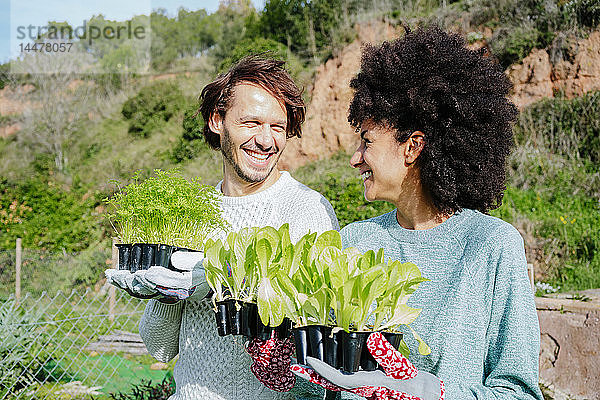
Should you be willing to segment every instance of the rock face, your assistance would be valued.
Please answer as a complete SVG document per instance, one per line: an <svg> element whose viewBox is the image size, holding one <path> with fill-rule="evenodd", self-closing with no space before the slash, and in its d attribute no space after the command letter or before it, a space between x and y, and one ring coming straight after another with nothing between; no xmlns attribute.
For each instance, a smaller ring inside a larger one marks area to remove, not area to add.
<svg viewBox="0 0 600 400"><path fill-rule="evenodd" d="M560 58L552 62L549 51L534 49L530 55L525 58L521 64L515 64L508 69L507 73L514 85L512 100L520 109L544 97L553 97L555 92L563 91L567 98L580 96L589 91L600 89L600 31L595 31L588 38L570 43L565 51L569 56L564 59Z"/></svg>
<svg viewBox="0 0 600 400"><path fill-rule="evenodd" d="M370 43L397 38L402 30L382 22L374 22L356 27L358 34L358 39L343 49L338 57L328 60L325 64L318 67L314 84L311 94L311 101L307 108L306 121L303 127L303 136L300 140L294 139L289 142L285 151L280 160L280 166L286 169L292 169L311 161L327 157L340 150L351 152L358 146L359 137L347 121L348 106L352 98L353 93L348 84L360 69L361 47L364 43Z"/></svg>
<svg viewBox="0 0 600 400"><path fill-rule="evenodd" d="M353 151L358 144L358 137L347 121L348 106L352 96L352 91L348 86L351 79L358 71L360 67L361 47L364 43L395 39L402 31L382 22L374 22L356 27L359 35L357 40L343 49L339 56L329 60L318 68L313 89L311 93L312 99L307 109L307 117L303 129L303 137L299 140L295 139L289 142L280 162L284 168L295 168L308 162L327 157L339 150ZM600 31L595 31L586 39L571 42L566 50L567 57L551 57L548 51L535 49L521 63L511 66L506 72L515 86L510 98L520 109L544 97L553 97L556 91L562 90L568 98L581 95L591 90L600 90ZM480 47L485 42L480 42L470 47ZM559 58L554 64L550 58ZM485 36L490 37L492 32L487 32Z"/></svg>

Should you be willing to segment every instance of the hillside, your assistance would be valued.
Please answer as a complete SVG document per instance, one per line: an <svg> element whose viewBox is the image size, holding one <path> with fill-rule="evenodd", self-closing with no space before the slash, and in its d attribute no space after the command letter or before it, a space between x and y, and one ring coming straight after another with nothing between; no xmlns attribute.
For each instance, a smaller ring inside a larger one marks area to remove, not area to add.
<svg viewBox="0 0 600 400"><path fill-rule="evenodd" d="M343 2L354 6L336 11L330 7L305 9L306 19L281 20L273 8L284 3L266 1L265 10L225 7L213 14L190 12L173 18L155 13L151 17L163 24L157 31L181 51L171 58L157 57L148 75L107 74L66 81L61 77L9 77L0 91L0 249L13 249L16 236L23 238L25 247L46 254L63 254L75 267L67 274L60 273L63 261L49 262L43 280L61 276L59 287L94 286L108 258L112 229L106 219L104 199L116 189L115 179L124 184L139 169L143 178L156 168L179 168L185 176L200 176L205 183L215 184L221 176L220 154L210 150L199 135L203 121L192 119L199 91L217 72L248 51L269 50L286 59L296 81L306 87L307 118L302 139L290 142L280 163L302 181L323 193L334 205L342 226L352 221L371 217L392 208L389 204L365 202L357 175L348 165L348 154L357 146L357 136L346 121L347 106L352 94L347 84L359 67L361 45L394 38L403 33L402 24L415 25L434 22L465 35L472 47L486 46L502 64L514 85L513 100L523 112L515 129L516 147L509 164L509 182L503 206L492 213L517 226L526 240L528 261L536 265L536 278L562 290L600 287L600 231L600 142L600 33L595 9L573 13L558 1L546 11L510 0L486 14L486 0L440 3L395 9L360 8L360 2ZM191 17L206 22L205 18L215 23L202 48L190 51L190 43L179 43L171 33L183 28ZM137 99L148 105L126 113L125 105ZM504 21L501 10L512 10L515 18ZM0 284L10 279L5 268L0 275ZM277 36L283 27L290 27L288 37ZM553 25L539 25L543 21L555 21ZM533 16L538 25L528 25ZM313 0L312 7L325 2Z"/></svg>

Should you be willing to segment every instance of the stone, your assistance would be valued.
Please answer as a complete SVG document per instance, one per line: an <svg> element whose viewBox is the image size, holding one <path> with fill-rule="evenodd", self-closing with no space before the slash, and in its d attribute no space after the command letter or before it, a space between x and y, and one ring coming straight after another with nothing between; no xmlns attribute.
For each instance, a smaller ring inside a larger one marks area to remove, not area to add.
<svg viewBox="0 0 600 400"><path fill-rule="evenodd" d="M168 364L166 363L161 362L157 362L152 364L151 363L150 369L153 370L165 370L169 368Z"/></svg>

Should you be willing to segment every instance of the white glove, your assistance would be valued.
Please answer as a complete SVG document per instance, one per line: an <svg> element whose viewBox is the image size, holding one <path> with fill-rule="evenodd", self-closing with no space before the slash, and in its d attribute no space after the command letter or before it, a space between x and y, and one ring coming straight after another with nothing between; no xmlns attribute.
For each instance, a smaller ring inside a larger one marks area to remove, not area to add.
<svg viewBox="0 0 600 400"><path fill-rule="evenodd" d="M105 274L108 282L126 291L131 295L138 298L149 298L156 297L167 300L178 300L199 296L203 298L207 295L210 289L206 282L204 270L202 263L205 255L201 252L194 252L176 251L171 256L171 263L174 267L184 272L173 271L161 266L153 266L146 270L139 270L134 273L124 270L106 269Z"/></svg>

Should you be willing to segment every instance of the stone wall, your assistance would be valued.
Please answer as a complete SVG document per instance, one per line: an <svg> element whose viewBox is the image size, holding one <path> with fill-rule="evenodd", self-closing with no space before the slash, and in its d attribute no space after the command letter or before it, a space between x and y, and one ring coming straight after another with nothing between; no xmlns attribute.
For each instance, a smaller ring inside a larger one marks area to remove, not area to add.
<svg viewBox="0 0 600 400"><path fill-rule="evenodd" d="M543 385L548 387L556 400L569 399L581 399L600 400L600 305L592 300L587 302L565 299L536 298L536 303L540 325L541 337L540 362L540 380Z"/></svg>

